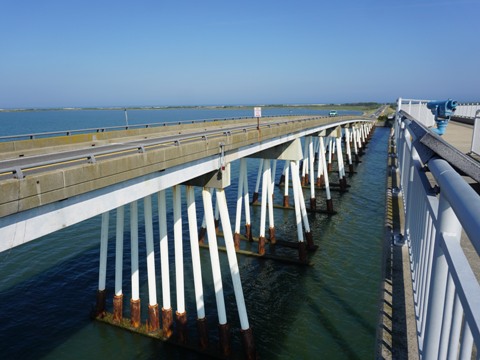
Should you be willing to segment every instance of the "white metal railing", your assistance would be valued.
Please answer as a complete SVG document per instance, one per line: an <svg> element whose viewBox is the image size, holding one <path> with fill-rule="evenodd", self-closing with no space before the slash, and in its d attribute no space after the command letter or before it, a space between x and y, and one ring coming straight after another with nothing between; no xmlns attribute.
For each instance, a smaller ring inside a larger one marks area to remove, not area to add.
<svg viewBox="0 0 480 360"><path fill-rule="evenodd" d="M423 146L417 139L411 125L417 122L413 119L397 115L394 136L397 148L398 169L400 173L400 184L404 199L405 224L404 233L410 256L410 265L413 288L419 350L421 359L464 359L479 358L477 351L480 347L480 286L460 244L460 238L463 230L472 243L478 255L480 251L480 197L446 161L435 155L426 159L418 154L425 154ZM427 165L436 185L432 187L425 170ZM430 130L423 128L426 133Z"/></svg>
<svg viewBox="0 0 480 360"><path fill-rule="evenodd" d="M427 100L405 99L399 98L397 104L397 109L405 111L420 121L424 125L428 127L434 125L434 117L430 110L426 106L427 103L432 100ZM455 112L455 117L460 117L474 119L476 114L480 109L480 103L458 103Z"/></svg>
<svg viewBox="0 0 480 360"><path fill-rule="evenodd" d="M457 106L455 113L455 116L460 117L470 118L474 118L476 116L476 112L480 110L480 103L459 103Z"/></svg>
<svg viewBox="0 0 480 360"><path fill-rule="evenodd" d="M432 100L423 100L405 99L399 98L397 104L397 111L403 110L405 111L417 119L422 119L418 121L420 121L424 126L429 127L435 125L434 116L431 111L427 108L426 104Z"/></svg>
<svg viewBox="0 0 480 360"><path fill-rule="evenodd" d="M474 122L474 126L472 138L471 152L480 155L480 109L476 111Z"/></svg>

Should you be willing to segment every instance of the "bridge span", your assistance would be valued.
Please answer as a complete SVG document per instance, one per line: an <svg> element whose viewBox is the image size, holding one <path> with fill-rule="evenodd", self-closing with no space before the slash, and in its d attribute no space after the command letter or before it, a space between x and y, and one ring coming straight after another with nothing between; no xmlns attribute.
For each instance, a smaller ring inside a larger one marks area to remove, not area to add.
<svg viewBox="0 0 480 360"><path fill-rule="evenodd" d="M375 119L363 117L327 117L293 116L211 122L130 128L114 131L91 130L76 134L33 136L29 139L14 139L0 143L0 184L2 191L0 206L0 251L4 251L90 218L102 214L99 278L95 316L164 339L173 339L173 313L170 292L168 247L165 190L173 188L173 218L176 291L175 342L187 346L183 264L182 195L185 191L195 287L199 349L209 349L205 319L202 278L198 249L207 234L216 297L221 355L230 355L230 337L222 290L222 276L218 256L217 235L224 238L241 326L244 349L248 358L255 357L254 339L248 319L235 251L240 249L240 225L244 213L245 240L258 242L257 256L266 256L265 243L276 243L272 198L275 181L272 175L279 159L285 161L282 179L284 207L289 207L290 182L293 192L297 240L287 245L298 249L298 263L308 264L307 252L315 249L306 211L334 213L331 190L347 191L346 172L353 173L353 163L357 161L374 126ZM138 200L143 200L149 292L147 324L141 325L138 274ZM122 285L124 228L125 222L124 209L128 204L130 211L132 278L131 320L126 326L123 317L123 294ZM112 315L106 312L105 284L109 213L116 209L116 229L115 292ZM254 237L250 227L249 198L246 160L250 157L261 159L253 201L262 193L259 237ZM157 195L161 253L162 301L160 312L156 292L152 221L152 195ZM224 190L232 181L238 184L237 207L234 226L231 225ZM198 226L194 187L202 188L203 224ZM238 179L232 179L230 164L235 161L241 162ZM325 191L326 204L317 209L317 191ZM335 157L337 164L334 184L329 179ZM305 204L303 188L309 189L309 210ZM222 234L216 230L221 222Z"/></svg>

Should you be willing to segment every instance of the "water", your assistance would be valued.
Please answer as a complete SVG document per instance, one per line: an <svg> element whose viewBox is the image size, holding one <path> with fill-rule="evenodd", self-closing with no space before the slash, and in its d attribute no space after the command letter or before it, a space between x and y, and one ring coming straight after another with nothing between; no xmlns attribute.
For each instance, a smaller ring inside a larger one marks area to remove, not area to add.
<svg viewBox="0 0 480 360"><path fill-rule="evenodd" d="M385 204L386 149L388 136L386 129L378 128L353 176L347 180L351 186L346 194L333 193L334 207L339 212L336 216L310 215L309 220L318 249L310 258L312 267L300 267L268 260L238 256L240 270L249 319L253 328L258 353L262 359L370 359L374 356L381 269L381 257ZM161 342L93 321L89 317L98 281L100 217L96 217L0 254L0 348L3 359L57 359L114 358L123 359L184 358L197 359L198 355ZM211 342L217 336L215 303L208 251L201 250L206 308ZM225 253L220 253L228 319L233 331L233 348L239 350L239 322ZM195 341L195 314L188 231L184 220L185 281L187 309L191 340ZM279 239L294 240L296 233L292 211L275 210L276 232ZM114 256L115 212L111 214L107 284L110 310L114 281ZM125 236L124 285L125 300L124 315L128 316L130 257L128 227ZM141 256L140 268L142 315L146 314L147 298L145 258ZM100 125L107 126L100 117L107 112L83 112L82 128ZM171 268L172 303L175 307L173 244L170 225L169 229ZM236 181L227 191L232 224L236 197ZM249 187L252 194L255 183L257 160L249 160ZM48 112L33 113L9 113L16 116L28 114L29 122L40 124ZM69 112L61 112L65 121L40 131L61 130L73 124L65 122ZM252 207L252 223L254 234L258 234L259 207ZM144 255L145 243L140 222L140 254ZM157 274L160 268L158 240L155 244ZM157 277L158 299L161 300L161 278ZM218 112L213 117L232 116L230 111ZM283 162L277 164L277 180L283 167ZM323 192L318 205L325 207ZM154 221L155 236L158 236L158 223ZM281 194L277 188L276 202L281 200ZM167 192L167 203L171 205L171 193ZM5 121L4 113L0 113L0 124ZM238 171L234 163L232 179ZM184 116L177 113L175 121ZM199 200L196 208L202 208ZM172 215L169 208L168 220Z"/></svg>
<svg viewBox="0 0 480 360"><path fill-rule="evenodd" d="M117 110L98 110L38 111L0 112L0 136L14 135L67 130L87 129L100 127L125 126L126 122L124 109ZM222 109L202 108L187 108L181 109L135 110L127 110L128 125L198 120L230 118L237 117L253 117L253 108L223 110ZM262 109L262 116L291 115L319 115L324 116L328 115L328 110L320 110L298 107L289 108L285 107ZM339 115L361 114L357 111L339 111Z"/></svg>

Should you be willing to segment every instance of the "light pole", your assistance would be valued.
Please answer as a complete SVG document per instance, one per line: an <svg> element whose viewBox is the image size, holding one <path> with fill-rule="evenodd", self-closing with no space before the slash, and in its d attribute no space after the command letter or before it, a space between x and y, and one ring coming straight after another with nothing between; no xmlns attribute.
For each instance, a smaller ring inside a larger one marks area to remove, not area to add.
<svg viewBox="0 0 480 360"><path fill-rule="evenodd" d="M128 117L127 110L128 109L124 108L124 112L125 116L126 127L127 127L129 126L128 121Z"/></svg>

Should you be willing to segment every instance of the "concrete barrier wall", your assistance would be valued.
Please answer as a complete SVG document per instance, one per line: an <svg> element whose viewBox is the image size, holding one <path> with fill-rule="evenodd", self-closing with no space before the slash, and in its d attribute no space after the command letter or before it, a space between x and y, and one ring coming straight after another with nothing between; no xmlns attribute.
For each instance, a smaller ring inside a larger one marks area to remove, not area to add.
<svg viewBox="0 0 480 360"><path fill-rule="evenodd" d="M20 156L29 156L76 149L87 147L104 145L113 142L119 142L127 138L130 140L137 138L139 139L152 138L188 132L199 132L203 130L209 130L213 128L227 128L233 125L256 125L257 121L256 118L233 120L183 123L165 123L165 126L154 126L150 127L134 128L126 130L120 130L67 135L61 136L36 138L25 140L17 140L6 142L0 142L0 160L7 159L16 158ZM278 121L283 118L262 118L261 122L270 122ZM293 119L302 118L300 115L292 118Z"/></svg>
<svg viewBox="0 0 480 360"><path fill-rule="evenodd" d="M338 117L333 120L329 118L318 118L311 120L294 120L287 122L272 123L268 126L262 126L260 132L255 129L234 131L229 135L224 135L221 130L217 135L202 140L199 133L198 140L181 142L178 146L173 145L156 148L143 153L136 153L99 161L92 164L88 163L26 176L22 179L12 179L1 181L2 195L0 202L0 217L16 213L47 204L59 201L125 181L163 170L171 167L214 156L220 156L220 143L224 143L226 152L256 144L260 144L267 140L297 133L326 124L359 119L359 117ZM124 132L117 132L117 135L122 136Z"/></svg>

